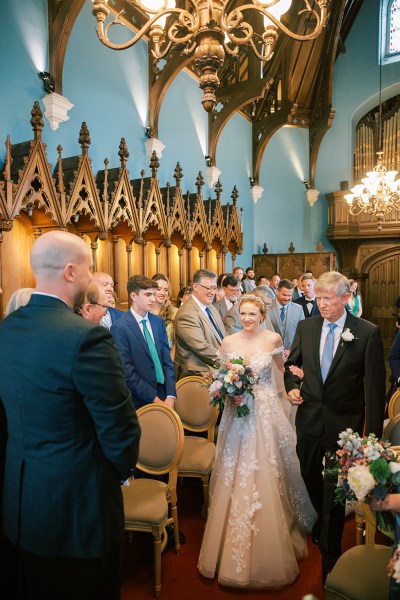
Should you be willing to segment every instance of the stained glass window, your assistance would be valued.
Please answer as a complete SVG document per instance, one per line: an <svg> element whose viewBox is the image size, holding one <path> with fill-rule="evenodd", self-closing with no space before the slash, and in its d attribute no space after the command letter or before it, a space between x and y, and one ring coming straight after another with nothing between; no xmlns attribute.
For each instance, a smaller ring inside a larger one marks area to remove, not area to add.
<svg viewBox="0 0 400 600"><path fill-rule="evenodd" d="M388 18L387 25L388 31L388 35L386 51L387 54L392 55L400 52L400 0L393 0L393 2L388 4L388 12L387 16Z"/></svg>

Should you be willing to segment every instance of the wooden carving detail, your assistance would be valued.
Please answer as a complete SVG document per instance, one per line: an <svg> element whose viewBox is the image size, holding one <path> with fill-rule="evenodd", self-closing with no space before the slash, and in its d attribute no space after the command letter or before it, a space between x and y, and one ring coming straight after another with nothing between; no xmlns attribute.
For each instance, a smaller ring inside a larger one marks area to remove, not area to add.
<svg viewBox="0 0 400 600"><path fill-rule="evenodd" d="M211 246L218 252L225 246L235 254L242 252L242 237L237 206L237 189L232 197L234 204L222 205L222 186L219 182L216 187L216 198L204 201L202 193L204 179L200 172L196 181L197 193L189 193L184 197L181 190L182 168L178 162L174 172L175 187L171 188L170 183L161 189L157 174L160 161L154 152L150 162L151 176L146 177L143 170L139 179L131 179L127 166L129 154L125 139L121 139L119 150L120 168L109 168L109 159L104 160L105 168L94 175L89 151L91 140L87 125L83 122L79 135L81 155L64 158L62 146L57 146L58 158L53 174L46 153L46 146L42 141L43 117L39 104L35 101L31 122L34 134L34 140L13 145L8 136L6 142L6 154L0 178L0 231L11 230L13 220L23 212L32 224L32 229L40 233L53 228L69 229L79 234L88 236L94 245L98 239L124 240L128 246L134 242L141 245L151 241L159 248L161 244L167 247L176 242L180 248L197 247L200 251Z"/></svg>

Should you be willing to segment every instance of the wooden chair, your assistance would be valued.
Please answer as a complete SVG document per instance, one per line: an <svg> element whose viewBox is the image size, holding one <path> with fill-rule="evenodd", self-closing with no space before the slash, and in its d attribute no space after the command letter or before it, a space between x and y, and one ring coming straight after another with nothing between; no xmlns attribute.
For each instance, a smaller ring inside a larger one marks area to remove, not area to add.
<svg viewBox="0 0 400 600"><path fill-rule="evenodd" d="M207 517L209 501L209 481L211 472L215 459L215 446L214 442L215 426L218 415L217 409L210 404L210 395L203 378L196 376L192 376L181 379L176 385L177 397L175 404L175 409L181 419L184 429L193 434L207 432L207 438L195 435L185 435L183 455L178 468L178 476L183 477L197 477L202 479L204 503L202 514Z"/></svg>
<svg viewBox="0 0 400 600"><path fill-rule="evenodd" d="M394 392L389 401L388 410L388 415L389 419L393 419L396 415L400 414L400 389L399 389Z"/></svg>
<svg viewBox="0 0 400 600"><path fill-rule="evenodd" d="M400 444L400 414L399 414L391 418L389 422L386 426L383 432L382 439L389 441L394 448L395 449L399 450Z"/></svg>
<svg viewBox="0 0 400 600"><path fill-rule="evenodd" d="M344 553L339 559L326 579L324 600L386 600L389 596L390 579L387 574L387 567L393 552L391 547L373 543L374 539L366 535L365 544L357 545ZM368 520L375 520L375 516L367 504L363 503L363 508ZM376 531L376 523L371 528Z"/></svg>
<svg viewBox="0 0 400 600"><path fill-rule="evenodd" d="M184 432L179 416L172 410L160 404L150 404L139 409L137 413L142 432L140 442L138 463L136 467L145 473L155 476L168 474L168 483L156 479L142 478L129 479L129 486L122 486L125 518L125 531L130 532L139 531L152 533L154 540L155 584L154 588L156 597L160 597L161 589L161 554L167 542L168 537L165 528L168 524L174 523L174 536L176 553L180 554L180 547L176 489L177 481L178 465L183 453L184 437Z"/></svg>
<svg viewBox="0 0 400 600"><path fill-rule="evenodd" d="M356 537L356 545L364 544L373 544L375 539L376 529L376 521L375 514L371 510L368 504L364 502L358 502L355 509Z"/></svg>

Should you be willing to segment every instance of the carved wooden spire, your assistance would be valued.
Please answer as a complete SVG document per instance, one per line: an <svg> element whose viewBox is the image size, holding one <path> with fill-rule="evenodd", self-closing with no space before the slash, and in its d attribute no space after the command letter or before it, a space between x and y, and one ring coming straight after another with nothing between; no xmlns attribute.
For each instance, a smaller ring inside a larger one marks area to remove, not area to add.
<svg viewBox="0 0 400 600"><path fill-rule="evenodd" d="M197 188L198 194L199 196L201 193L201 188L203 187L204 183L204 179L201 171L199 171L195 184Z"/></svg>
<svg viewBox="0 0 400 600"><path fill-rule="evenodd" d="M236 206L237 200L239 196L239 194L236 186L235 184L232 192L231 197L233 201L233 206Z"/></svg>
<svg viewBox="0 0 400 600"><path fill-rule="evenodd" d="M31 113L31 118L30 122L34 133L34 137L35 141L41 138L41 132L44 126L43 115L38 101L35 101Z"/></svg>
<svg viewBox="0 0 400 600"><path fill-rule="evenodd" d="M87 127L86 122L83 122L80 131L78 140L80 145L82 149L82 155L83 155L87 154L88 150L89 147L91 143L91 139L89 133L89 131Z"/></svg>
<svg viewBox="0 0 400 600"><path fill-rule="evenodd" d="M183 174L183 172L179 162L178 161L174 172L174 177L176 181L176 185L179 189L180 186L180 184Z"/></svg>
<svg viewBox="0 0 400 600"><path fill-rule="evenodd" d="M156 151L154 150L152 153L152 155L150 161L150 165L149 165L152 171L152 177L154 180L157 176L157 171L160 165Z"/></svg>
<svg viewBox="0 0 400 600"><path fill-rule="evenodd" d="M223 190L222 185L219 179L218 180L215 186L215 190L217 199L219 202L221 194Z"/></svg>
<svg viewBox="0 0 400 600"><path fill-rule="evenodd" d="M58 156L57 175L57 184L58 190L61 194L65 191L63 178L62 157L63 147L59 144L57 147Z"/></svg>
<svg viewBox="0 0 400 600"><path fill-rule="evenodd" d="M127 160L129 157L129 152L127 146L126 141L124 137L122 137L120 142L118 155L119 155L121 163L121 167L124 168L126 165Z"/></svg>
<svg viewBox="0 0 400 600"><path fill-rule="evenodd" d="M6 146L6 152L4 164L4 178L7 182L11 180L11 165L12 161L11 150L11 144L10 137L11 136L7 135L5 146Z"/></svg>

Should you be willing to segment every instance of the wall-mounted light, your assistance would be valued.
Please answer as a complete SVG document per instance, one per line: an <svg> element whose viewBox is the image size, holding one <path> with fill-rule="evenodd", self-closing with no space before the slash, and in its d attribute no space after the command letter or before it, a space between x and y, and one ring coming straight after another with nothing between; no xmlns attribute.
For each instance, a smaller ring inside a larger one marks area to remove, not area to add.
<svg viewBox="0 0 400 600"><path fill-rule="evenodd" d="M212 165L212 160L210 156L206 154L205 158L206 166L206 177L207 183L210 188L212 188L218 180L221 173L221 172L217 167Z"/></svg>
<svg viewBox="0 0 400 600"><path fill-rule="evenodd" d="M302 182L304 184L305 188L305 193L307 200L310 205L310 207L313 207L316 202L317 201L319 196L319 192L317 189L311 188L311 186L308 180L306 179L302 180Z"/></svg>
<svg viewBox="0 0 400 600"><path fill-rule="evenodd" d="M255 179L253 177L249 177L250 187L254 187L255 183Z"/></svg>
<svg viewBox="0 0 400 600"><path fill-rule="evenodd" d="M69 120L68 112L74 106L68 99L61 95L51 91L47 96L43 97L42 101L46 109L44 114L50 124L51 130L57 130L60 124Z"/></svg>
<svg viewBox="0 0 400 600"><path fill-rule="evenodd" d="M144 142L146 154L146 159L150 160L154 150L156 153L158 158L162 158L162 153L165 148L164 144L154 136L154 132L150 126L145 127L145 134L147 138L145 142Z"/></svg>
<svg viewBox="0 0 400 600"><path fill-rule="evenodd" d="M38 73L39 78L43 81L43 86L44 90L47 94L53 92L54 90L54 84L53 84L51 76L49 72L42 71Z"/></svg>
<svg viewBox="0 0 400 600"><path fill-rule="evenodd" d="M27 213L29 217L32 217L33 211L33 204L29 203L27 206Z"/></svg>
<svg viewBox="0 0 400 600"><path fill-rule="evenodd" d="M301 181L304 185L307 193L307 190L311 189L311 185L310 185L308 180L307 179L305 179Z"/></svg>

